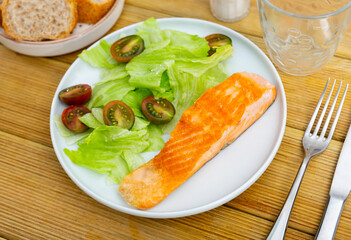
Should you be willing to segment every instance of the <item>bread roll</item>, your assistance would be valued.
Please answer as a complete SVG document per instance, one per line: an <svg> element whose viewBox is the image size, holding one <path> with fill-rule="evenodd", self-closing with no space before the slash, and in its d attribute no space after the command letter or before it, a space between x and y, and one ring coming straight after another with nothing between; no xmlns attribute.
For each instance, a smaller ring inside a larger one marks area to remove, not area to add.
<svg viewBox="0 0 351 240"><path fill-rule="evenodd" d="M75 27L78 19L77 8L77 4L75 0L3 0L1 8L2 11L3 25L6 34L15 39L20 40L25 40L38 41L46 39L52 39L50 40L60 39L68 36Z"/></svg>
<svg viewBox="0 0 351 240"><path fill-rule="evenodd" d="M97 23L109 10L113 4L115 0L77 0L78 14L78 22L87 23Z"/></svg>

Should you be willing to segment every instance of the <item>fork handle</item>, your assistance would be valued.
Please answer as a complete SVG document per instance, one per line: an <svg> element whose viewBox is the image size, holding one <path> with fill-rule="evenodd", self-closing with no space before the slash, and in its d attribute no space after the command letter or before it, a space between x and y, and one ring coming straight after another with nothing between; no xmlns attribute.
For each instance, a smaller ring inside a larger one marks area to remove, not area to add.
<svg viewBox="0 0 351 240"><path fill-rule="evenodd" d="M282 209L269 235L266 240L283 240L284 238L292 208L296 197L306 169L311 156L307 154L304 159L302 163L295 179L288 196Z"/></svg>
<svg viewBox="0 0 351 240"><path fill-rule="evenodd" d="M337 227L341 214L345 201L345 199L338 198L333 196L329 196L329 197L326 209L324 213L324 215L319 228L315 237L315 240L332 240L334 237Z"/></svg>

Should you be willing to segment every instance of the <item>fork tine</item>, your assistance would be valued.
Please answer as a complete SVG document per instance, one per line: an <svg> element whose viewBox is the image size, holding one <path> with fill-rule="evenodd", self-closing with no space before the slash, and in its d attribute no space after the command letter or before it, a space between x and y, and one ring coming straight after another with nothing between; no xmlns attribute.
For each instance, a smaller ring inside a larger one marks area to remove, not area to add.
<svg viewBox="0 0 351 240"><path fill-rule="evenodd" d="M339 95L342 84L342 81L339 85L337 92L334 98L333 103L329 111L329 112L328 116L326 120L320 136L322 138L323 138L326 132L331 118L334 111L334 110L338 96Z"/></svg>
<svg viewBox="0 0 351 240"><path fill-rule="evenodd" d="M314 112L309 123L305 132L305 134L309 134L313 126L313 124L317 115L318 112L321 104L324 97L324 95L327 89L328 83L329 85L330 78L329 78L322 93L320 98L318 102Z"/></svg>
<svg viewBox="0 0 351 240"><path fill-rule="evenodd" d="M327 141L330 141L332 137L338 121L339 116L340 116L341 111L345 98L348 88L349 84L347 84L343 94L343 96L340 103L335 117L333 122L332 126L328 135Z"/></svg>
<svg viewBox="0 0 351 240"><path fill-rule="evenodd" d="M323 108L322 112L320 116L317 124L313 133L313 136L316 136L317 135L323 119L330 101L334 88L336 82L336 78L334 81L331 89L328 96ZM339 88L340 90L340 87ZM337 96L336 97L337 99Z"/></svg>

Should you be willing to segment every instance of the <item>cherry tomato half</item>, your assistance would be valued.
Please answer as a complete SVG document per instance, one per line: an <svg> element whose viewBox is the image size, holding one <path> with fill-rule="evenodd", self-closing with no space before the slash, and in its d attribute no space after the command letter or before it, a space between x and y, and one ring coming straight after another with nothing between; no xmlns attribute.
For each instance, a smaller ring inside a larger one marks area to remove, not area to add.
<svg viewBox="0 0 351 240"><path fill-rule="evenodd" d="M175 114L175 109L172 103L165 99L160 98L155 100L154 96L150 96L143 99L142 104L142 111L145 117L151 122L157 124L162 124L170 122L173 118Z"/></svg>
<svg viewBox="0 0 351 240"><path fill-rule="evenodd" d="M133 58L141 53L144 49L144 42L142 38L140 36L136 35L131 35L122 38L113 43L110 49L111 54L113 58L120 62L128 62Z"/></svg>
<svg viewBox="0 0 351 240"><path fill-rule="evenodd" d="M103 118L106 125L114 126L118 126L122 128L130 129L134 125L135 117L133 110L127 105L123 102L121 101L115 100L108 103L104 106L103 113Z"/></svg>
<svg viewBox="0 0 351 240"><path fill-rule="evenodd" d="M90 85L86 84L80 84L78 85L72 86L68 88L61 90L59 94L59 97L61 101L69 105L80 105L84 104L89 101L90 97L91 97L92 89Z"/></svg>
<svg viewBox="0 0 351 240"><path fill-rule="evenodd" d="M216 48L221 47L228 45L232 45L232 40L228 36L221 34L212 34L205 37L206 41L207 40L210 47L210 49L208 53L208 56L210 56L216 52Z"/></svg>
<svg viewBox="0 0 351 240"><path fill-rule="evenodd" d="M64 110L61 117L62 119L63 124L71 131L75 133L80 133L84 132L89 129L88 128L88 127L77 118L81 117L87 113L91 113L89 109L82 105L72 105Z"/></svg>

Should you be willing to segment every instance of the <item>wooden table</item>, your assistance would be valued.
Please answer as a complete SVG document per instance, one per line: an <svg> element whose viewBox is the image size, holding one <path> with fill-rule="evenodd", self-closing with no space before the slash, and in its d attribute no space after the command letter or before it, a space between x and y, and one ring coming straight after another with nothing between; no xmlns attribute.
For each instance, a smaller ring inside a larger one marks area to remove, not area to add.
<svg viewBox="0 0 351 240"><path fill-rule="evenodd" d="M77 57L78 52L63 56L48 58L35 58L15 53L0 45L0 238L11 239L265 239L278 215L288 193L304 155L301 140L305 129L327 78L330 77L351 82L351 29L349 29L335 55L324 69L318 73L307 77L295 77L279 72L285 88L288 107L287 125L283 141L276 156L267 170L249 189L236 198L222 206L207 212L193 216L173 219L150 219L132 216L116 211L97 202L78 188L66 174L59 163L52 147L49 129L49 118L51 103L56 88L65 72ZM289 223L286 239L313 239L322 217L335 167L348 127L351 122L351 97L349 93L331 144L324 153L312 159L301 186ZM237 23L224 23L217 20L211 14L208 0L128 0L121 16L110 32L151 17L159 18L168 17L187 17L204 19L219 23L243 34L266 52L259 23L256 1L252 0L250 12L247 17ZM336 234L336 239L351 239L351 201L347 200Z"/></svg>

